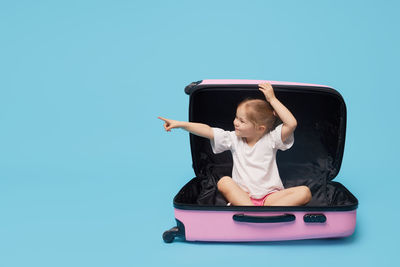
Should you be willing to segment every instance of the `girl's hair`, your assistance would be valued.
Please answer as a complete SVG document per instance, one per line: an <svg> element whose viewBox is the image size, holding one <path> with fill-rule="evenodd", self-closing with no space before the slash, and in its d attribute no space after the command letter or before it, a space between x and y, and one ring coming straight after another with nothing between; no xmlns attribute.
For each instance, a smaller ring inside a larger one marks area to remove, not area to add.
<svg viewBox="0 0 400 267"><path fill-rule="evenodd" d="M259 126L263 125L267 127L265 133L267 133L274 129L278 124L280 120L273 113L273 108L270 103L264 100L260 99L246 98L238 104L238 108L243 105L248 120L252 122L255 126Z"/></svg>

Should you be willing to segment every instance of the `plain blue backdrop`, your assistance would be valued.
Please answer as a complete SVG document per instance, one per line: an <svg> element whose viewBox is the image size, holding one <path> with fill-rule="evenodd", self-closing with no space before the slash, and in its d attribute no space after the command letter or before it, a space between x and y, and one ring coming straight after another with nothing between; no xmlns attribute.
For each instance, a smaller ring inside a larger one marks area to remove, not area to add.
<svg viewBox="0 0 400 267"><path fill-rule="evenodd" d="M396 1L246 1L71 1L0 1L0 266L187 266L214 266L226 263L231 266L381 266L398 264L399 217L398 134L398 118L400 38L398 33L400 4ZM178 242L166 245L161 238L162 233L175 225L172 201L179 189L193 176L188 132L181 130L166 133L158 116L188 121L188 98L183 88L191 82L204 79L257 79L327 84L341 93L347 105L348 116L346 142L342 166L336 180L344 184L359 200L356 233L345 239L250 243L200 243Z"/></svg>

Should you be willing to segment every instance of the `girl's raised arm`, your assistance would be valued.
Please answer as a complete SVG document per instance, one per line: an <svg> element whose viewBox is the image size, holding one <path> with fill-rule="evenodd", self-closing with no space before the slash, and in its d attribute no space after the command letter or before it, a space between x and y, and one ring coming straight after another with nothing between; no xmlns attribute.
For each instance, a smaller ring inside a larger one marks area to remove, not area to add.
<svg viewBox="0 0 400 267"><path fill-rule="evenodd" d="M291 112L276 98L272 85L268 83L262 83L264 84L259 84L259 90L263 92L265 96L267 101L270 103L273 108L275 112L282 121L283 123L282 130L282 134L281 138L283 142L293 133L297 126L297 121Z"/></svg>

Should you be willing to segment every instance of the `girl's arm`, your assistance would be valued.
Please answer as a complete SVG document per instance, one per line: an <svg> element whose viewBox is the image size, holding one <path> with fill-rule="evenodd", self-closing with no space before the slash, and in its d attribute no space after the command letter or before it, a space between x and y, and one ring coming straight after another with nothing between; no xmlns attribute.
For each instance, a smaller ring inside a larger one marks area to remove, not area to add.
<svg viewBox="0 0 400 267"><path fill-rule="evenodd" d="M157 117L160 119L164 121L165 122L164 127L166 131L171 131L171 129L176 128L181 128L189 132L198 136L204 137L209 139L213 139L214 137L213 131L211 127L205 124L199 123L188 122L172 120L161 117Z"/></svg>
<svg viewBox="0 0 400 267"><path fill-rule="evenodd" d="M276 97L273 90L272 86L268 83L262 83L264 84L259 84L260 89L264 94L268 102L270 103L274 110L282 121L283 122L282 131L282 135L281 137L283 142L292 134L297 126L297 121L293 115Z"/></svg>

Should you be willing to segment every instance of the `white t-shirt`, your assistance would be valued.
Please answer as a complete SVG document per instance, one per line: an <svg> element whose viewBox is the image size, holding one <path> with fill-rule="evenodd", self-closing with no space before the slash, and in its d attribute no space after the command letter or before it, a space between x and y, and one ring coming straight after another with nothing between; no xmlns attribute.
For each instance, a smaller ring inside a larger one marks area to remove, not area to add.
<svg viewBox="0 0 400 267"><path fill-rule="evenodd" d="M252 197L258 199L262 198L268 193L284 189L282 182L280 178L276 162L276 153L278 149L283 151L288 149L294 144L294 137L293 132L283 144L281 137L281 131L283 124L280 124L273 130L261 137L253 147L250 147L243 138L237 136L234 131L228 131L218 128L212 128L214 135L214 139L210 141L213 152L217 154L227 150L231 151L233 159L232 179L245 191Z"/></svg>

